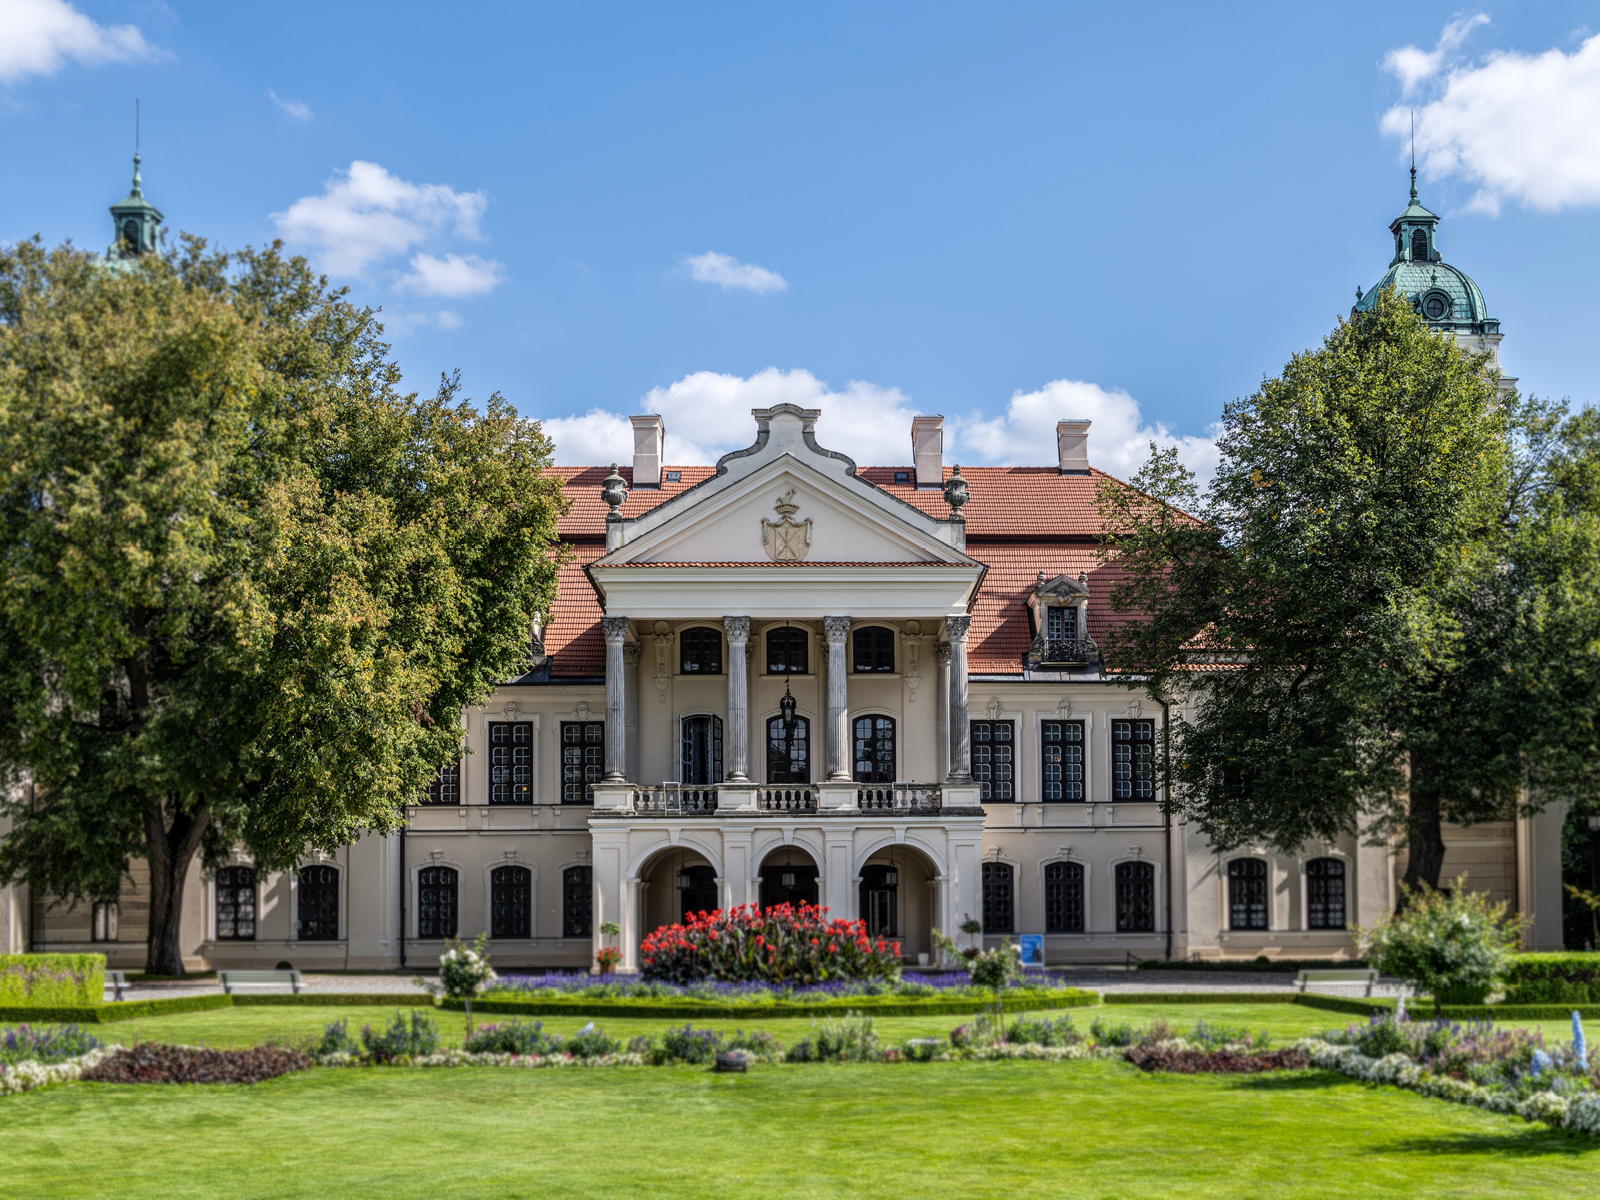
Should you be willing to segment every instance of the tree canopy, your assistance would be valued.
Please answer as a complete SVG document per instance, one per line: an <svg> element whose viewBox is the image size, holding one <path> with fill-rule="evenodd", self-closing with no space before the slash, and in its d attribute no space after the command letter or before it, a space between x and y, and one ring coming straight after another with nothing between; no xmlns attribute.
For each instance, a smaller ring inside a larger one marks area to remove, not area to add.
<svg viewBox="0 0 1600 1200"><path fill-rule="evenodd" d="M186 870L198 851L214 862L241 845L262 870L291 867L312 848L330 851L368 831L389 832L439 767L460 755L461 711L528 667L532 632L555 595L555 525L563 503L546 436L496 394L479 411L449 376L431 398L403 393L377 318L276 247L225 255L190 240L119 272L89 256L28 241L0 253L0 765L12 794L13 830L0 848L0 873L55 897L114 899L134 857L147 858L152 876L148 970L180 974L179 903Z"/></svg>

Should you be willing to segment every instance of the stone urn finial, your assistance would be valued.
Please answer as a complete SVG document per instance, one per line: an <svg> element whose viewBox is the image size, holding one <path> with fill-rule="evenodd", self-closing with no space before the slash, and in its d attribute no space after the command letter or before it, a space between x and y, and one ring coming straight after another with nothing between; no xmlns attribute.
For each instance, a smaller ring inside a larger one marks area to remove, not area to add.
<svg viewBox="0 0 1600 1200"><path fill-rule="evenodd" d="M951 478L945 481L943 489L945 500L952 510L952 520L965 521L960 510L970 499L970 491L967 481L962 477L960 464L955 464Z"/></svg>
<svg viewBox="0 0 1600 1200"><path fill-rule="evenodd" d="M611 516L620 516L619 510L628 497L628 487L624 478L620 475L617 464L613 463L609 474L602 483L602 498L609 507Z"/></svg>

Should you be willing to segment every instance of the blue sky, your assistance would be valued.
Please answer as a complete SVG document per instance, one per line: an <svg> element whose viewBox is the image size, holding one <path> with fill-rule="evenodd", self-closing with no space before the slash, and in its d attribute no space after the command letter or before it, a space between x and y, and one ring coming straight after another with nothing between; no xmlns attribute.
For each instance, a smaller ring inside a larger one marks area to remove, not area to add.
<svg viewBox="0 0 1600 1200"><path fill-rule="evenodd" d="M1503 366L1529 390L1582 403L1600 399L1600 38L1594 4L1450 5L615 5L229 4L0 0L0 236L104 247L112 234L106 206L127 192L135 96L143 102L144 183L170 225L233 247L281 236L385 313L409 385L429 389L440 371L459 367L470 395L498 391L555 432L562 462L627 458L624 414L653 408L666 414L670 459L701 462L751 439L747 408L786 398L824 408L820 439L866 462L908 462L910 413L946 414L949 457L969 462L1048 462L1057 417L1092 416L1094 462L1129 472L1150 436L1177 441L1203 470L1221 407L1319 339L1389 262L1388 222L1406 201L1406 149L1395 123L1417 108L1423 201L1442 214L1441 251L1477 279L1504 331Z"/></svg>

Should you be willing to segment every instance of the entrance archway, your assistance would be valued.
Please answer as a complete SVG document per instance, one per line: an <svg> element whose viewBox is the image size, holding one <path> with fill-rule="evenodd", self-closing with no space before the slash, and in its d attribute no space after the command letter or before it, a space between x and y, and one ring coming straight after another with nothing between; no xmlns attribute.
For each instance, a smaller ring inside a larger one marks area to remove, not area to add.
<svg viewBox="0 0 1600 1200"><path fill-rule="evenodd" d="M919 965L919 955L927 955L928 965L936 961L931 935L936 907L937 867L925 853L907 843L896 843L873 852L859 871L859 917L867 923L869 935L900 942L903 959L911 965Z"/></svg>
<svg viewBox="0 0 1600 1200"><path fill-rule="evenodd" d="M819 870L812 856L802 848L787 845L772 850L763 861L760 872L759 905L765 908L787 903L797 907L803 903L814 905L819 903L818 875Z"/></svg>
<svg viewBox="0 0 1600 1200"><path fill-rule="evenodd" d="M722 907L715 867L700 853L687 847L678 847L657 856L641 874L640 899L641 932L647 934L663 926L685 922L688 913L709 912Z"/></svg>

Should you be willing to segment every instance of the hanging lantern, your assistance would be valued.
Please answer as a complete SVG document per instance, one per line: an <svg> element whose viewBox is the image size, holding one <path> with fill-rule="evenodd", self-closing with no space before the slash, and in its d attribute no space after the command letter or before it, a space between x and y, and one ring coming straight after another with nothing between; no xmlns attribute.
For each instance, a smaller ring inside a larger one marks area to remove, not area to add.
<svg viewBox="0 0 1600 1200"><path fill-rule="evenodd" d="M790 871L783 871L780 876L781 882L781 886L787 889L791 889L795 887L796 883L796 876L794 872Z"/></svg>
<svg viewBox="0 0 1600 1200"><path fill-rule="evenodd" d="M893 888L898 886L898 869L891 863L885 872L883 878L886 887Z"/></svg>
<svg viewBox="0 0 1600 1200"><path fill-rule="evenodd" d="M676 885L678 890L683 891L691 890L693 884L692 878L688 869L685 867L678 870L676 877Z"/></svg>
<svg viewBox="0 0 1600 1200"><path fill-rule="evenodd" d="M786 738L792 738L796 723L796 711L797 703L790 690L786 679L785 692L780 701L780 711L782 723Z"/></svg>

